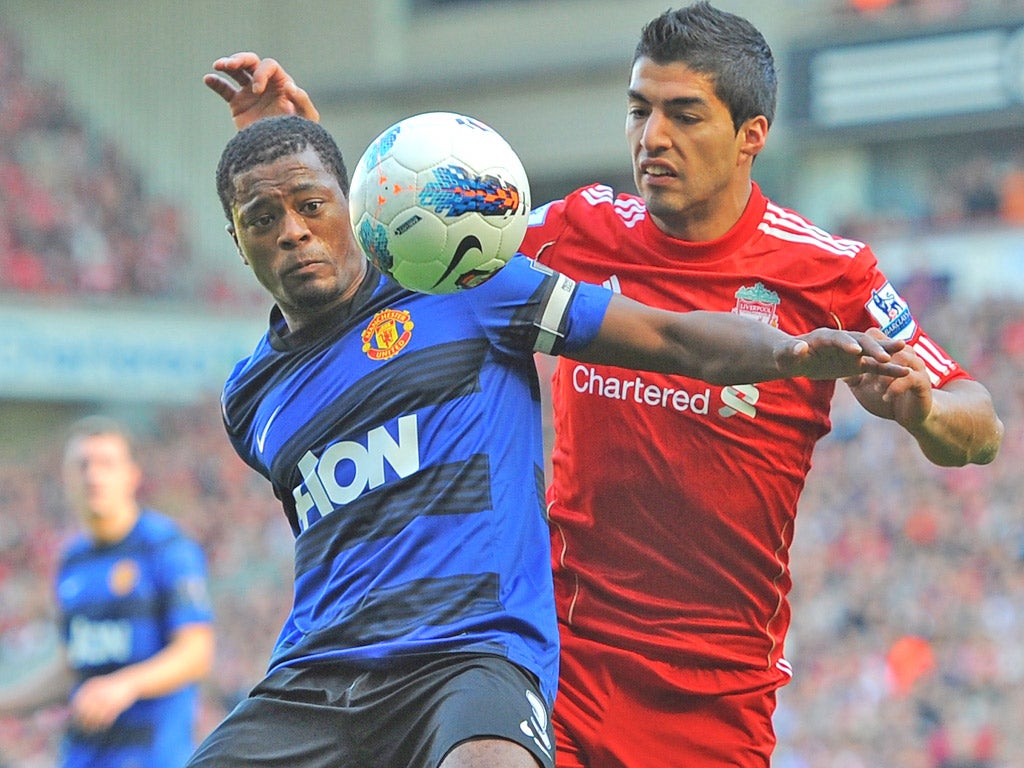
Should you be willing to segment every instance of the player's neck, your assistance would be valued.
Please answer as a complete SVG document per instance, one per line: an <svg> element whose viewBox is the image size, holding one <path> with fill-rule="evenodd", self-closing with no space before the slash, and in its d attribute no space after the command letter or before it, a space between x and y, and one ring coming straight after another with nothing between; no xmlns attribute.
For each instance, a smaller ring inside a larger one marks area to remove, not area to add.
<svg viewBox="0 0 1024 768"><path fill-rule="evenodd" d="M712 199L696 203L676 213L651 210L651 217L658 228L667 235L678 240L693 243L708 243L726 236L741 220L750 200L753 186L749 180L744 184L726 189Z"/></svg>
<svg viewBox="0 0 1024 768"><path fill-rule="evenodd" d="M141 513L140 507L133 501L129 501L115 509L108 510L102 514L90 514L87 519L87 525L90 536L95 543L99 545L109 546L118 543L128 536L135 526Z"/></svg>

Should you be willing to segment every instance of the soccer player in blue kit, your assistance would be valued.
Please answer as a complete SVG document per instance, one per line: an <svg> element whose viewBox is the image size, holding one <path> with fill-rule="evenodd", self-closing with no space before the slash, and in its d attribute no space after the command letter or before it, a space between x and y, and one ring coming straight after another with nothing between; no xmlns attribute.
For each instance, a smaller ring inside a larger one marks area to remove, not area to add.
<svg viewBox="0 0 1024 768"><path fill-rule="evenodd" d="M204 553L171 519L139 504L136 497L142 473L133 455L131 436L117 421L93 415L72 425L65 449L63 472L68 499L81 516L84 530L63 550L55 584L64 654L0 694L0 713L18 714L67 699L70 720L61 745L60 768L181 768L193 751L199 681L208 674L213 662L214 636Z"/></svg>
<svg viewBox="0 0 1024 768"><path fill-rule="evenodd" d="M268 674L202 744L189 764L193 768L263 765L380 767L517 768L553 765L549 716L557 680L558 646L545 515L541 420L535 351L648 370L681 372L719 382L749 382L792 376L833 378L870 370L904 376L906 370L887 361L902 344L824 328L796 338L756 321L725 313L673 314L645 307L599 286L578 284L519 255L487 282L468 291L438 296L410 292L380 274L365 258L352 235L347 205L348 173L334 139L319 124L294 115L256 120L228 142L217 169L217 188L238 253L274 301L267 333L230 375L223 392L223 421L238 455L270 481L295 534L294 603L271 656Z"/></svg>

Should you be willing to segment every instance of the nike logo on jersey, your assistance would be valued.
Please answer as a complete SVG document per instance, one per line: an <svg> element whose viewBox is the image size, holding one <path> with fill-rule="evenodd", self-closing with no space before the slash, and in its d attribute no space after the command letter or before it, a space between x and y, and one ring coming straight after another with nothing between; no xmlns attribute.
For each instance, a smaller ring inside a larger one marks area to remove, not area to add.
<svg viewBox="0 0 1024 768"><path fill-rule="evenodd" d="M262 455L264 451L265 442L269 429L271 425L283 406L284 405L279 405L273 412L267 421L262 431L257 435L256 440L257 448Z"/></svg>
<svg viewBox="0 0 1024 768"><path fill-rule="evenodd" d="M474 235L466 235L459 243L447 268L435 284L434 287L438 286L454 272L470 250L476 250L483 251L481 241Z"/></svg>

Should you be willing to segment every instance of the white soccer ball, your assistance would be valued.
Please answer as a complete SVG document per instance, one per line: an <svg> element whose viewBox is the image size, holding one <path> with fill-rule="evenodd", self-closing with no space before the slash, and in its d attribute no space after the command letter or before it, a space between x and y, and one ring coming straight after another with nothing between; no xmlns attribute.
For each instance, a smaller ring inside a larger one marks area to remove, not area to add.
<svg viewBox="0 0 1024 768"><path fill-rule="evenodd" d="M472 117L446 112L430 112L409 117L388 128L369 145L352 173L349 198L351 223L355 236L365 254L380 269L408 289L431 294L449 293L479 285L501 269L517 250L525 234L530 206L528 178L516 153L496 131Z"/></svg>

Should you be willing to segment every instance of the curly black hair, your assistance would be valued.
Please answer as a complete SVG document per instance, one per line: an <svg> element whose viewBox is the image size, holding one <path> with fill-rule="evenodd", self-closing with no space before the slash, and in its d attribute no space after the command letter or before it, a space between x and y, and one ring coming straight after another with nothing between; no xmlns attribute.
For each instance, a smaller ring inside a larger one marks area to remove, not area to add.
<svg viewBox="0 0 1024 768"><path fill-rule="evenodd" d="M349 191L349 176L340 150L330 133L317 123L297 116L279 116L260 120L238 132L225 146L218 164L216 176L217 191L226 217L230 223L232 219L231 209L234 177L259 165L269 163L285 156L301 152L308 148L312 148L328 170L334 174L343 193L347 196Z"/></svg>

